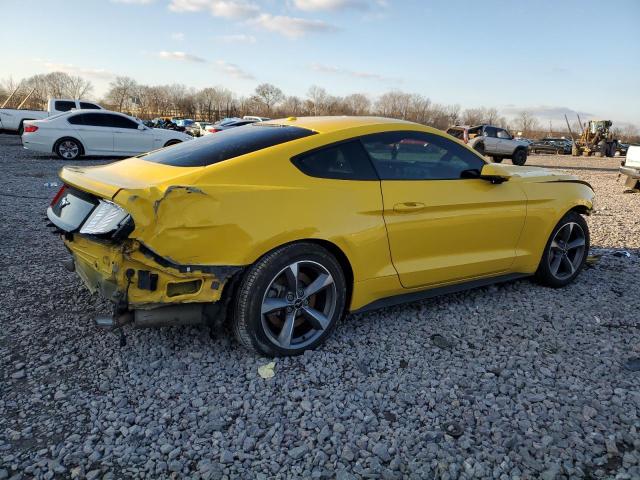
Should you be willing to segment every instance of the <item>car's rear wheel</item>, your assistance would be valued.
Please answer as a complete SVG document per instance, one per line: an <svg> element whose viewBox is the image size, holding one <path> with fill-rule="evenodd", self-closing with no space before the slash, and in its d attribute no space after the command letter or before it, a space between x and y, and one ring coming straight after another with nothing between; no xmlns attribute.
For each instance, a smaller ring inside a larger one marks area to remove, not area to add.
<svg viewBox="0 0 640 480"><path fill-rule="evenodd" d="M82 146L77 140L69 138L65 138L67 139L62 139L57 142L54 148L55 153L62 159L67 160L72 160L78 158L82 153Z"/></svg>
<svg viewBox="0 0 640 480"><path fill-rule="evenodd" d="M273 356L296 355L320 345L329 337L345 310L346 296L345 278L339 263L332 254L319 245L303 242L282 247L264 256L248 269L240 283L236 297L233 319L233 328L237 338L245 346L264 355Z"/></svg>
<svg viewBox="0 0 640 480"><path fill-rule="evenodd" d="M554 229L545 247L535 278L542 284L555 288L562 287L572 282L577 276L585 264L590 244L590 237L587 224L583 217L576 212L568 212L558 223Z"/></svg>
<svg viewBox="0 0 640 480"><path fill-rule="evenodd" d="M512 163L515 165L521 166L525 164L527 159L527 152L523 149L519 149L514 152L514 153L512 157Z"/></svg>
<svg viewBox="0 0 640 480"><path fill-rule="evenodd" d="M503 158L498 156L492 156L492 161L495 163L501 163L503 160Z"/></svg>
<svg viewBox="0 0 640 480"><path fill-rule="evenodd" d="M480 155L484 155L485 153L485 147L483 143L478 143L473 147Z"/></svg>

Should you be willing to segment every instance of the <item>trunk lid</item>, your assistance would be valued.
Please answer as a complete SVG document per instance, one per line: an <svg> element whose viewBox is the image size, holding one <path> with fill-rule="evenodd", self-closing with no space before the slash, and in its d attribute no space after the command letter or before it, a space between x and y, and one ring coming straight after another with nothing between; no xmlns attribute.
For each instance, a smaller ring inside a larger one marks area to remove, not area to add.
<svg viewBox="0 0 640 480"><path fill-rule="evenodd" d="M188 184L191 177L201 172L203 167L178 167L145 161L136 157L105 165L91 167L71 166L63 167L60 173L60 177L64 183L86 192L91 193L106 199L113 199L121 189L132 190L139 190L154 187L160 187L183 182Z"/></svg>

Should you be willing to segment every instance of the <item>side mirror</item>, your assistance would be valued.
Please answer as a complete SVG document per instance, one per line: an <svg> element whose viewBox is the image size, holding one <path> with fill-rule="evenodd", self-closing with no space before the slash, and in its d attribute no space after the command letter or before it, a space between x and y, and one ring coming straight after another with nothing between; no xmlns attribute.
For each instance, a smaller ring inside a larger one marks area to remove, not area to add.
<svg viewBox="0 0 640 480"><path fill-rule="evenodd" d="M493 163L486 163L482 169L479 178L490 182L494 184L498 184L507 181L511 178L512 174L503 166L499 164Z"/></svg>
<svg viewBox="0 0 640 480"><path fill-rule="evenodd" d="M139 124L137 129L142 131L147 129L147 127L143 124Z"/></svg>

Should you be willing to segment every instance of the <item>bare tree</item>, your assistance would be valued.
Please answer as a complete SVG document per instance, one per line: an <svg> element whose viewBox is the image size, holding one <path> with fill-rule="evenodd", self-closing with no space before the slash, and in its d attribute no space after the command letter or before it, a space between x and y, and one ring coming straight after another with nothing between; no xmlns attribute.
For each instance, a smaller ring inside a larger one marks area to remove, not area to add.
<svg viewBox="0 0 640 480"><path fill-rule="evenodd" d="M540 129L540 122L531 112L527 111L521 111L515 120L514 125L517 130L522 133L522 135L526 137L531 136L532 133Z"/></svg>
<svg viewBox="0 0 640 480"><path fill-rule="evenodd" d="M314 115L320 115L326 112L327 102L329 96L325 89L312 84L307 93L307 98L310 103L309 108L310 112Z"/></svg>
<svg viewBox="0 0 640 480"><path fill-rule="evenodd" d="M304 113L304 103L299 97L295 96L287 96L281 106L281 110L284 116L295 116L300 115Z"/></svg>
<svg viewBox="0 0 640 480"><path fill-rule="evenodd" d="M92 93L93 89L93 85L90 81L86 80L79 76L68 76L67 91L69 97L75 99L79 99L84 98L88 96Z"/></svg>
<svg viewBox="0 0 640 480"><path fill-rule="evenodd" d="M269 83L264 83L257 86L254 93L254 97L255 101L266 109L266 113L269 114L274 106L279 103L284 99L284 95L281 89Z"/></svg>
<svg viewBox="0 0 640 480"><path fill-rule="evenodd" d="M115 80L110 83L110 88L105 97L108 102L116 107L121 112L125 106L128 106L131 101L132 94L134 93L137 83L134 79L124 76L118 76Z"/></svg>
<svg viewBox="0 0 640 480"><path fill-rule="evenodd" d="M353 115L364 115L368 114L371 108L371 102L369 98L365 95L360 93L354 93L356 94L351 94L344 97L342 103L346 114Z"/></svg>

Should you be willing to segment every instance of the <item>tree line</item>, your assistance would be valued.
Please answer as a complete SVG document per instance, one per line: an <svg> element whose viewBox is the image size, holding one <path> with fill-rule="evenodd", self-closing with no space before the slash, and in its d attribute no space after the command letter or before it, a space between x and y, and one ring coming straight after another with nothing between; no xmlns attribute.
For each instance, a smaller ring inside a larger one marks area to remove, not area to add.
<svg viewBox="0 0 640 480"><path fill-rule="evenodd" d="M364 93L354 93L344 96L334 96L319 86L311 86L304 97L286 94L277 86L267 83L259 84L252 94L243 96L221 86L197 89L180 84L156 85L152 86L141 84L129 77L119 76L110 82L108 91L100 101L105 108L130 114L145 119L160 117L182 117L205 121L216 121L226 117L256 115L275 118L291 116L322 115L375 115L403 119L431 126L443 130L454 124L476 125L485 123L505 128L531 138L548 135L569 136L566 125L559 128L547 128L532 112L524 110L509 120L495 108L486 107L462 109L460 105L438 103L419 93L409 93L396 90L387 92L374 99ZM15 107L29 94L22 108L42 109L48 98L86 98L92 96L94 88L91 82L80 77L61 72L33 75L17 83L11 78L0 81L0 106L15 88L19 88L6 107ZM614 135L624 141L640 142L640 133L635 126L628 125L622 128L614 127ZM575 135L582 129L577 121L573 120L571 127Z"/></svg>

